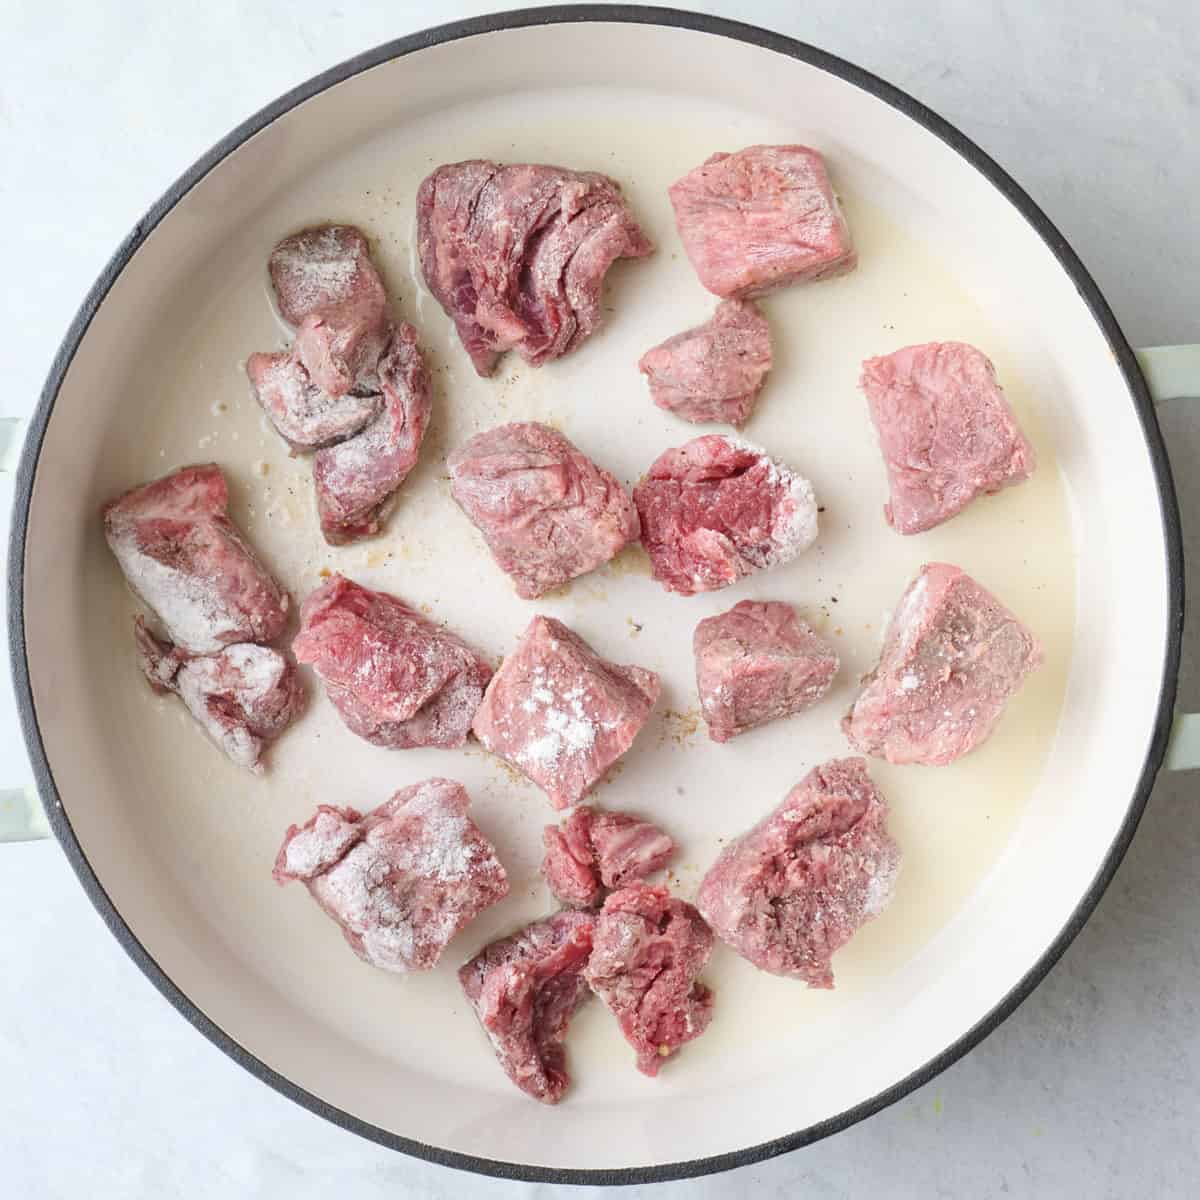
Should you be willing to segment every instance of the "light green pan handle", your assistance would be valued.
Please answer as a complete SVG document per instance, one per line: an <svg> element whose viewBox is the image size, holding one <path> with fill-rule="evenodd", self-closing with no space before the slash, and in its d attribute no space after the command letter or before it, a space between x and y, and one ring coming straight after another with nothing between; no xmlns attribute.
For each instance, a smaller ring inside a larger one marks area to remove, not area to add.
<svg viewBox="0 0 1200 1200"><path fill-rule="evenodd" d="M49 836L49 830L45 815L35 789L31 786L27 788L0 788L0 843L41 839ZM23 422L13 418L0 418L0 476L7 476L14 472L23 434Z"/></svg>
<svg viewBox="0 0 1200 1200"><path fill-rule="evenodd" d="M1137 351L1137 357L1155 405L1181 398L1200 398L1200 344L1153 347ZM1186 770L1200 767L1200 714L1176 713L1163 766L1170 770Z"/></svg>

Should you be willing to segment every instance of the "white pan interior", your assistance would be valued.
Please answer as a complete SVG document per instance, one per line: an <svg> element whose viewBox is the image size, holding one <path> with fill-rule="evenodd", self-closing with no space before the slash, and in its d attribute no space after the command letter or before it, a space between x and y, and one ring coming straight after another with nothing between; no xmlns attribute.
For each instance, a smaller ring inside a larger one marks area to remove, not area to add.
<svg viewBox="0 0 1200 1200"><path fill-rule="evenodd" d="M92 868L137 939L202 1012L260 1060L321 1099L385 1130L461 1154L541 1166L610 1169L709 1157L786 1135L856 1106L918 1069L987 1014L1037 960L1079 902L1125 815L1150 738L1166 637L1166 566L1154 478L1127 388L1083 300L1038 236L982 175L916 123L835 76L763 49L681 29L587 23L491 33L435 47L368 71L303 104L243 145L192 190L136 252L88 329L57 400L38 467L28 535L24 610L37 717L61 800ZM714 1026L652 1081L638 1075L614 1025L598 1004L579 1015L568 1046L576 1086L559 1109L540 1108L508 1085L457 990L453 970L484 941L551 907L536 873L547 800L482 753L378 750L352 737L312 682L310 711L276 747L265 780L241 774L206 743L173 700L154 698L139 680L128 639L133 603L103 545L97 509L110 494L184 463L212 459L225 466L235 489L234 514L298 601L331 568L419 603L498 659L536 610L562 617L608 656L662 672L665 701L597 802L654 816L683 844L673 887L689 898L720 843L760 817L815 762L847 751L836 722L876 653L884 614L923 560L954 560L997 591L1044 639L1048 656L986 748L950 769L872 767L889 798L906 863L895 904L835 959L838 989L826 994L763 975L719 949L705 977L718 993ZM538 606L519 601L447 494L443 455L472 432L509 419L547 419L627 482L695 429L654 410L634 365L642 350L712 311L675 238L665 185L715 150L787 139L827 153L860 248L858 272L768 300L779 362L746 435L809 474L826 509L819 546L791 566L706 598L667 597L636 550ZM398 312L418 326L436 372L436 420L385 538L342 550L325 547L315 526L307 461L291 458L262 420L240 371L247 353L283 344L266 289L264 258L279 235L325 218L357 222L372 236ZM577 355L537 372L508 360L493 381L478 381L413 267L412 231L415 184L438 162L473 156L552 161L616 175L660 252L611 274L609 326ZM463 780L514 881L513 895L458 936L440 969L420 978L394 978L358 962L300 888L277 889L269 870L284 829L323 802L371 808L399 787L434 773ZM905 540L883 524L884 475L856 382L861 359L917 340L974 341L990 354L1042 460L1038 476L931 533ZM696 621L750 595L792 601L837 645L845 665L832 695L806 716L714 748L696 723L689 636Z"/></svg>

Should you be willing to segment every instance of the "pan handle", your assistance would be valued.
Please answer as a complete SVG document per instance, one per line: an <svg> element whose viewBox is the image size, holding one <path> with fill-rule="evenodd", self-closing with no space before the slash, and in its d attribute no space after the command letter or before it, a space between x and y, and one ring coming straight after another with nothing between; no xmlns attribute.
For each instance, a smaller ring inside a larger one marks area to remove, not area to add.
<svg viewBox="0 0 1200 1200"><path fill-rule="evenodd" d="M1200 344L1145 348L1136 352L1140 366L1155 405L1174 399L1200 397ZM1200 768L1200 713L1176 713L1163 765L1169 770L1183 770Z"/></svg>
<svg viewBox="0 0 1200 1200"><path fill-rule="evenodd" d="M31 785L26 788L0 789L0 843L48 838L50 831L36 791ZM15 472L17 458L22 441L24 422L16 418L0 418L0 477Z"/></svg>

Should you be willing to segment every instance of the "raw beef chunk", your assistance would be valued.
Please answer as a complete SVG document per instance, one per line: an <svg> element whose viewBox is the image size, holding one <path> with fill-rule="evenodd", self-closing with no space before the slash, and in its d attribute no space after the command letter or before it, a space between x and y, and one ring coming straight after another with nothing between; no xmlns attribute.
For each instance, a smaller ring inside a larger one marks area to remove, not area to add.
<svg viewBox="0 0 1200 1200"><path fill-rule="evenodd" d="M786 603L745 601L722 614L700 621L693 639L700 707L713 741L724 742L750 728L778 718L794 715L814 705L827 692L840 665L836 653Z"/></svg>
<svg viewBox="0 0 1200 1200"><path fill-rule="evenodd" d="M498 565L515 580L519 596L532 599L607 562L638 535L638 519L633 503L614 477L591 462L561 433L538 423L512 423L476 435L448 457L453 498L483 534Z"/></svg>
<svg viewBox="0 0 1200 1200"><path fill-rule="evenodd" d="M661 454L633 492L640 518L642 543L651 559L653 574L668 590L687 595L726 587L748 574L789 561L811 545L817 535L817 507L811 483L755 446L716 434L703 436Z"/></svg>
<svg viewBox="0 0 1200 1200"><path fill-rule="evenodd" d="M282 654L271 648L248 644L234 644L212 655L193 658L151 634L141 616L135 620L135 639L140 667L153 688L158 692L174 691L215 744L235 763L259 773L263 770L259 760L265 744L280 735L303 708L304 696L294 667Z"/></svg>
<svg viewBox="0 0 1200 1200"><path fill-rule="evenodd" d="M620 888L633 881L643 879L666 865L676 850L673 840L655 825L628 814L607 812L579 804L561 826L549 825L543 831L544 855L541 870L552 894L563 904L586 907L599 903L606 889Z"/></svg>
<svg viewBox="0 0 1200 1200"><path fill-rule="evenodd" d="M731 300L721 303L708 323L675 335L642 356L638 367L647 377L655 405L692 422L724 422L740 427L749 418L772 362L769 324L751 302Z"/></svg>
<svg viewBox="0 0 1200 1200"><path fill-rule="evenodd" d="M532 620L515 651L505 659L491 682L471 727L482 744L526 775L546 792L557 810L581 800L631 744L646 721L660 691L658 675L638 667L617 665L600 658L581 638L556 619L539 616Z"/></svg>
<svg viewBox="0 0 1200 1200"><path fill-rule="evenodd" d="M288 595L283 592L227 516L228 487L219 466L211 464L184 467L154 482L132 490L106 505L103 513L106 538L130 586L158 616L173 642L192 654L210 653L239 642L270 642L283 631L288 608Z"/></svg>
<svg viewBox="0 0 1200 1200"><path fill-rule="evenodd" d="M905 535L924 531L956 515L977 496L1026 480L1035 468L1035 453L1019 427L988 358L972 346L952 342L913 346L864 362L861 381L878 434L890 484L890 502L884 507L887 522Z"/></svg>
<svg viewBox="0 0 1200 1200"><path fill-rule="evenodd" d="M808 147L755 145L733 154L717 153L668 189L683 245L704 287L719 296L732 299L758 296L793 283L820 279L853 269L857 261L846 222L840 210L821 155Z"/></svg>
<svg viewBox="0 0 1200 1200"><path fill-rule="evenodd" d="M377 533L394 503L396 491L416 464L431 411L430 377L412 326L397 322L378 365L378 379L382 394L382 412L355 436L317 451L313 465L318 512L323 535L330 544L341 544Z"/></svg>
<svg viewBox="0 0 1200 1200"><path fill-rule="evenodd" d="M993 595L955 565L936 563L924 566L902 598L889 623L880 660L841 726L855 749L897 763L948 764L981 745L989 736L1025 676L1042 662L1040 642Z"/></svg>
<svg viewBox="0 0 1200 1200"><path fill-rule="evenodd" d="M771 973L796 977L813 987L832 988L831 956L844 945L867 919L879 914L891 900L901 851L885 829L886 801L868 776L864 759L834 760L814 769L792 790L776 810L723 850L699 886L698 908L721 939L756 966Z"/></svg>
<svg viewBox="0 0 1200 1200"><path fill-rule="evenodd" d="M343 396L353 388L363 369L370 370L379 355L389 321L387 300L382 281L371 260L367 239L355 226L327 225L304 230L281 240L270 256L268 267L282 318L297 329L294 350L311 383L331 397Z"/></svg>
<svg viewBox="0 0 1200 1200"><path fill-rule="evenodd" d="M585 973L589 985L616 1016L624 1036L636 1052L638 1069L654 1077L665 1059L702 1034L712 1019L713 996L709 989L695 980L709 959L714 942L713 934L693 905L670 897L666 889L638 883L609 895L596 919L593 949Z"/></svg>
<svg viewBox="0 0 1200 1200"><path fill-rule="evenodd" d="M467 814L470 800L462 785L436 777L403 789L364 818L353 809L321 805L306 825L289 827L275 864L274 877L280 883L301 879L322 909L339 924L350 947L367 963L394 972L430 969L437 963L447 943L476 915L508 895L508 878L492 847Z"/></svg>
<svg viewBox="0 0 1200 1200"><path fill-rule="evenodd" d="M486 661L466 644L387 593L372 591L336 574L307 598L301 607L301 628L292 645L299 662L312 664L348 728L375 745L401 749L423 746L456 747L464 744L492 671Z"/></svg>
<svg viewBox="0 0 1200 1200"><path fill-rule="evenodd" d="M513 348L535 367L569 352L584 341L601 323L601 292L605 275L616 258L645 256L654 250L628 209L618 184L604 175L533 164L500 165L480 159L440 166L421 183L417 199L419 257L426 284L455 324L462 342L480 376L490 375L502 353Z"/></svg>
<svg viewBox="0 0 1200 1200"><path fill-rule="evenodd" d="M491 1042L502 1068L517 1087L542 1103L558 1103L569 1084L563 1045L571 1018L590 993L582 972L592 948L593 914L565 911L531 924L516 934L491 943L459 970L460 984Z"/></svg>

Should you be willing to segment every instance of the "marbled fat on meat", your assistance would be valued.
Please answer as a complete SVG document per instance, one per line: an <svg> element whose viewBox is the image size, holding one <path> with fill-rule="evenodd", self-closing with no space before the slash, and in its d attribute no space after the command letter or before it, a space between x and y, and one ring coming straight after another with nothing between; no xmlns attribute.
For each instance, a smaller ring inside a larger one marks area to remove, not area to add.
<svg viewBox="0 0 1200 1200"><path fill-rule="evenodd" d="M306 825L289 827L275 863L274 878L281 884L301 879L320 907L339 925L347 942L359 957L372 965L399 973L433 968L449 942L474 917L509 894L509 881L494 849L468 815L470 798L461 784L436 777L406 788L363 818L356 810L322 805Z"/></svg>
<svg viewBox="0 0 1200 1200"><path fill-rule="evenodd" d="M897 763L949 764L984 743L1027 674L1042 663L1042 649L1036 637L986 589L955 565L936 563L925 565L906 591L890 620L878 666L864 681L864 688L841 726L855 749Z"/></svg>
<svg viewBox="0 0 1200 1200"><path fill-rule="evenodd" d="M438 626L390 594L365 588L336 573L305 600L301 608L301 628L291 647L300 662L312 664L348 728L375 745L400 749L423 746L456 747L463 745L492 673L490 665L461 639Z"/></svg>
<svg viewBox="0 0 1200 1200"><path fill-rule="evenodd" d="M648 717L661 689L657 675L639 667L614 664L599 657L581 638L556 619L538 616L531 622L514 652L508 656L492 679L472 726L480 742L540 786L559 810L582 799L632 743Z"/></svg>
<svg viewBox="0 0 1200 1200"><path fill-rule="evenodd" d="M700 708L712 740L722 742L765 722L797 714L817 703L829 689L840 665L837 653L804 622L799 619L790 604L746 600L726 612L699 622L693 640Z"/></svg>
<svg viewBox="0 0 1200 1200"><path fill-rule="evenodd" d="M723 588L754 572L788 562L808 548L817 537L817 505L811 484L789 467L767 455L762 449L723 435L705 435L661 454L633 492L641 523L641 540L651 560L653 576L669 590L686 595Z"/></svg>
<svg viewBox="0 0 1200 1200"><path fill-rule="evenodd" d="M452 497L482 533L498 565L512 577L522 598L534 598L607 562L639 534L638 517L632 502L614 476L592 463L566 437L546 425L530 422L508 424L476 435L448 457Z"/></svg>
<svg viewBox="0 0 1200 1200"><path fill-rule="evenodd" d="M772 813L723 850L702 881L696 905L719 937L756 967L775 974L795 977L816 988L833 988L832 955L847 943L865 921L879 914L890 901L900 863L900 849L886 830L887 802L871 780L861 758L829 761L810 772Z"/></svg>
<svg viewBox="0 0 1200 1200"><path fill-rule="evenodd" d="M227 516L228 487L221 469L213 464L184 467L156 481L133 489L105 506L103 516L106 539L130 586L159 618L173 642L191 654L211 653L238 642L270 642L283 631L290 601Z"/></svg>
<svg viewBox="0 0 1200 1200"><path fill-rule="evenodd" d="M536 164L499 165L482 159L438 166L422 183L417 195L418 251L425 282L455 324L463 345L481 377L490 375L503 352L514 349L535 367L571 351L593 333L602 320L601 295L605 274L617 258L647 256L654 248L638 226L616 183L604 175Z"/></svg>
<svg viewBox="0 0 1200 1200"><path fill-rule="evenodd" d="M903 534L917 534L955 516L979 495L991 493L1028 479L1035 467L1035 453L1017 423L988 358L969 344L949 342L911 346L864 362L861 381L879 437L890 486L890 502L884 507L887 522Z"/></svg>
<svg viewBox="0 0 1200 1200"><path fill-rule="evenodd" d="M645 878L666 865L674 854L675 846L671 838L654 824L627 813L606 812L587 805L576 805L562 826L550 825L543 830L544 853L541 872L552 894L562 903L572 906L589 907L599 903L608 889L615 889Z"/></svg>
<svg viewBox="0 0 1200 1200"><path fill-rule="evenodd" d="M638 369L647 376L654 404L691 422L725 422L740 428L750 416L772 363L770 326L752 302L731 300L721 303L709 322L675 335L642 355Z"/></svg>
<svg viewBox="0 0 1200 1200"><path fill-rule="evenodd" d="M591 952L594 917L589 913L565 911L532 923L514 935L492 942L459 970L459 979L464 993L489 1038L501 1067L519 1089L545 1104L558 1103L569 1084L564 1043L571 1017L591 994L582 972Z"/></svg>
<svg viewBox="0 0 1200 1200"><path fill-rule="evenodd" d="M821 279L851 270L858 262L847 225L836 198L821 154L801 145L752 146L733 154L716 153L668 189L682 243L704 287L724 299L759 296L794 283Z"/></svg>
<svg viewBox="0 0 1200 1200"><path fill-rule="evenodd" d="M714 941L713 934L694 905L670 897L666 889L639 883L610 894L596 919L592 953L585 972L589 985L616 1017L626 1039L636 1052L638 1069L654 1077L665 1060L704 1032L712 1018L713 994L696 979L710 957Z"/></svg>
<svg viewBox="0 0 1200 1200"><path fill-rule="evenodd" d="M175 692L207 735L236 764L256 772L263 771L260 758L266 744L279 736L303 709L304 695L294 665L276 649L250 644L235 644L208 656L192 657L152 634L141 616L135 618L135 641L140 669L156 692Z"/></svg>

